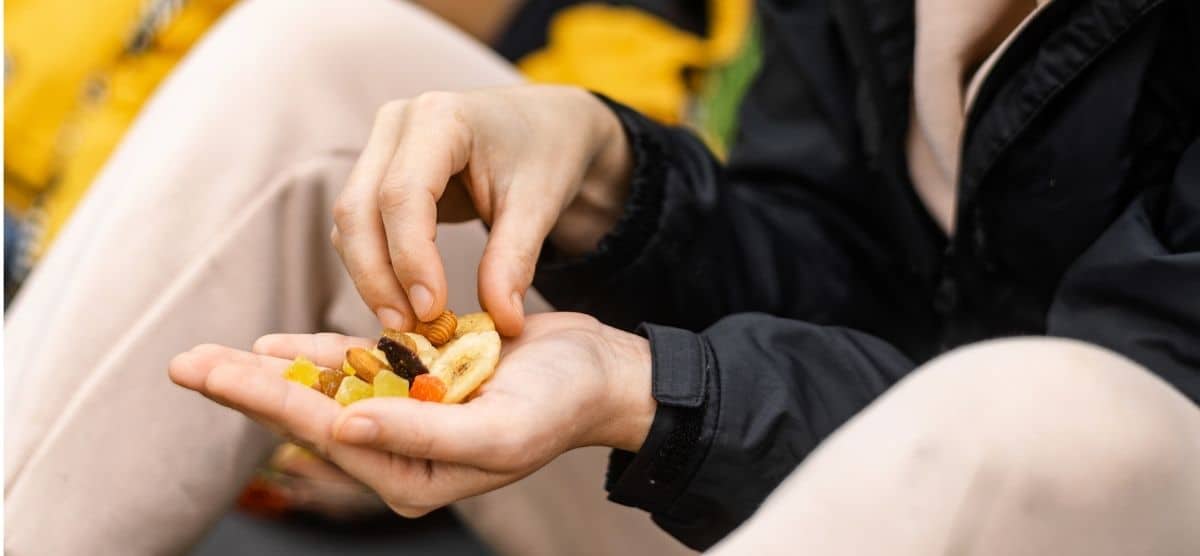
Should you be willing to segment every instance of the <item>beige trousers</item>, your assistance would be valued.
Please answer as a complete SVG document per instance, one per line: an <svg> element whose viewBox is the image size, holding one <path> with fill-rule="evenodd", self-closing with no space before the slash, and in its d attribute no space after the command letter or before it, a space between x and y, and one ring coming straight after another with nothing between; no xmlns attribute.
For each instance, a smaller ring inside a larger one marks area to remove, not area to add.
<svg viewBox="0 0 1200 556"><path fill-rule="evenodd" d="M428 90L464 89L518 83L518 74L489 50L407 3L391 0L245 0L222 20L175 71L144 110L6 316L5 553L13 555L157 555L183 552L223 513L277 440L249 420L170 383L164 370L171 355L209 341L247 349L261 333L332 330L371 336L379 326L357 297L328 241L332 202L370 130L375 110L388 100L414 96ZM605 502L602 487L605 450L591 449L569 453L529 479L455 506L487 543L508 554L667 554L687 552L638 511ZM463 311L477 309L475 271L485 236L478 224L440 229L439 240L450 280L451 306ZM546 310L545 303L530 295L529 310Z"/></svg>
<svg viewBox="0 0 1200 556"><path fill-rule="evenodd" d="M719 555L919 556L924 555L1180 556L1200 554L1200 409L1150 372L1117 355L1086 344L1057 339L1039 338L986 342L952 352L920 368L833 434L775 491L755 516L710 552Z"/></svg>

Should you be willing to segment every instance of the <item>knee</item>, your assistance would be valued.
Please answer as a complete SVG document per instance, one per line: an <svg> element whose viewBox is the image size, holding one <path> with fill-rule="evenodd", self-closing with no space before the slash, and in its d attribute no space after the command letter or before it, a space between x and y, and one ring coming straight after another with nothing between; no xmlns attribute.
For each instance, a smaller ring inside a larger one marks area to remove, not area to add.
<svg viewBox="0 0 1200 556"><path fill-rule="evenodd" d="M1084 343L1060 339L1040 338L990 341L957 350L930 362L898 387L921 399L917 404L933 418L925 422L941 428L930 435L941 435L947 446L978 450L983 465L995 471L995 476L1028 477L1028 496L1051 496L1069 504L1110 503L1112 497L1138 492L1153 484L1167 484L1187 477L1200 461L1200 416L1187 399L1141 366L1110 351Z"/></svg>
<svg viewBox="0 0 1200 556"><path fill-rule="evenodd" d="M233 7L206 39L206 47L222 51L227 65L226 71L256 76L260 82L286 86L306 77L312 77L326 84L331 80L364 79L345 70L356 60L363 57L394 58L411 55L422 50L422 44L402 45L397 42L431 24L432 17L407 3L388 0L366 0L351 2L277 0L247 0Z"/></svg>

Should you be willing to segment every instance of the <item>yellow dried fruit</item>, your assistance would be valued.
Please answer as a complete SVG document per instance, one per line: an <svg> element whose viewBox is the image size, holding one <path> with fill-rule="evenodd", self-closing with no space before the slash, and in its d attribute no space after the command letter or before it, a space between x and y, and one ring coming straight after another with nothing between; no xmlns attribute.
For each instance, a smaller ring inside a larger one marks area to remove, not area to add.
<svg viewBox="0 0 1200 556"><path fill-rule="evenodd" d="M341 405L346 406L354 402L373 397L373 387L356 376L346 376L342 381L333 398Z"/></svg>
<svg viewBox="0 0 1200 556"><path fill-rule="evenodd" d="M392 372L384 370L378 373L373 381L374 397L409 397L409 382Z"/></svg>
<svg viewBox="0 0 1200 556"><path fill-rule="evenodd" d="M495 331L495 323L487 312L477 312L463 315L458 317L455 336L460 337L465 334L475 332Z"/></svg>
<svg viewBox="0 0 1200 556"><path fill-rule="evenodd" d="M285 379L302 384L307 387L311 387L318 382L320 370L312 361L303 356L298 356L289 367L285 370L284 375Z"/></svg>
<svg viewBox="0 0 1200 556"><path fill-rule="evenodd" d="M493 331L466 333L443 348L441 355L434 362L428 373L438 378L446 385L447 391L441 401L445 403L459 403L473 392L494 373L498 363L501 347L500 335Z"/></svg>
<svg viewBox="0 0 1200 556"><path fill-rule="evenodd" d="M455 314L451 311L447 310L432 321L425 323L420 323L416 326L414 331L428 339L434 346L440 346L450 341L455 335L457 328L457 319Z"/></svg>
<svg viewBox="0 0 1200 556"><path fill-rule="evenodd" d="M341 370L344 374L352 376L356 374L356 371L353 366L352 367L348 361L343 361L341 368Z"/></svg>
<svg viewBox="0 0 1200 556"><path fill-rule="evenodd" d="M360 378L364 381L373 381L376 374L382 370L392 370L386 361L386 357L378 357L369 350L359 347L347 349L345 360L355 371L354 375Z"/></svg>

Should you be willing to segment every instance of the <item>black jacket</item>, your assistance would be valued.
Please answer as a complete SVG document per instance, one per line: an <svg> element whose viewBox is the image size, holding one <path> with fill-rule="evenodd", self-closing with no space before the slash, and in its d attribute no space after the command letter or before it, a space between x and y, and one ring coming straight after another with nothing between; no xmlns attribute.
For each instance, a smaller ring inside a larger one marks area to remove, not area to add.
<svg viewBox="0 0 1200 556"><path fill-rule="evenodd" d="M649 437L638 455L614 452L608 484L611 500L648 509L657 523L690 546L705 549L746 519L779 482L825 437L919 364L952 347L996 336L1036 334L1078 338L1118 351L1152 370L1194 401L1200 401L1200 64L1200 4L1192 0L1055 0L1020 33L987 77L968 116L961 157L956 235L948 240L918 201L909 178L904 155L914 35L912 0L804 0L761 3L765 65L742 105L740 137L727 165L720 164L690 133L660 126L614 103L635 152L636 166L628 213L593 254L566 262L547 249L535 284L558 307L585 311L621 327L643 326L654 352L653 393L660 405Z"/></svg>

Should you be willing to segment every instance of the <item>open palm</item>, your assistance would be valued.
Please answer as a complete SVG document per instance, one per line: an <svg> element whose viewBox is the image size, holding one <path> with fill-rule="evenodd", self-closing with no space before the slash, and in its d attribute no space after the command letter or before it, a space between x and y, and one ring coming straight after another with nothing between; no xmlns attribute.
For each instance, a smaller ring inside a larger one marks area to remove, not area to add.
<svg viewBox="0 0 1200 556"><path fill-rule="evenodd" d="M602 325L591 317L564 312L531 316L521 337L506 340L498 370L466 404L447 405L402 398L367 399L345 408L316 391L282 379L282 372L296 355L305 355L322 366L339 367L347 347L373 345L373 340L331 334L266 336L256 342L253 353L206 344L174 358L169 373L175 382L241 412L280 433L312 448L376 491L398 514L418 516L450 502L500 487L524 477L567 450L594 443L630 448L625 440L631 427L648 426L646 411L632 411L624 399L649 397L648 360L643 383L626 372L645 359L637 348L640 339Z"/></svg>

